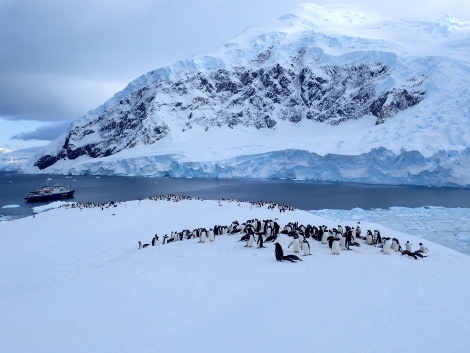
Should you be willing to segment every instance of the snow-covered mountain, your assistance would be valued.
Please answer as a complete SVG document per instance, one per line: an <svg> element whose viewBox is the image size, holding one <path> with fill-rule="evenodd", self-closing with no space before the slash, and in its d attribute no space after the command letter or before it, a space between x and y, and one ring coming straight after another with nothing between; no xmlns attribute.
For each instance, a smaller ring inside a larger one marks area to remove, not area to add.
<svg viewBox="0 0 470 353"><path fill-rule="evenodd" d="M242 177L285 178L445 186L470 186L470 58L470 25L449 17L434 23L405 20L394 22L373 22L365 15L348 10L305 4L292 13L282 16L267 28L248 29L213 53L195 57L150 72L138 78L100 107L75 122L69 133L47 147L36 157L30 170L58 173L77 173L193 177Z"/></svg>

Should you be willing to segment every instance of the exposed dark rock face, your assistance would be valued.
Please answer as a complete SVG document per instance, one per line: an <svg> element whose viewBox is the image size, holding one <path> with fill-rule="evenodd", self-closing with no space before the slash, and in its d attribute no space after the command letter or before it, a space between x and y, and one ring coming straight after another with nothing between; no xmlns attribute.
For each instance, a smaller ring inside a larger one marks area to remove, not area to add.
<svg viewBox="0 0 470 353"><path fill-rule="evenodd" d="M417 104L425 98L424 78L418 76L409 78L405 85L377 93L378 86L390 77L392 68L379 62L345 65L324 65L302 64L305 53L301 51L288 62L272 64L269 60L271 53L268 49L252 60L253 66L192 72L162 81L156 81L130 95L83 125L74 127L68 135L61 150L55 156L47 155L40 158L35 165L42 169L49 167L59 160L65 158L72 160L84 155L92 158L105 157L138 145L151 145L164 138L174 129L185 132L198 125L205 128L225 126L232 128L239 126L253 127L257 129L274 129L280 120L297 123L305 119L334 125L368 115L377 117L376 124L380 124L404 110Z"/></svg>

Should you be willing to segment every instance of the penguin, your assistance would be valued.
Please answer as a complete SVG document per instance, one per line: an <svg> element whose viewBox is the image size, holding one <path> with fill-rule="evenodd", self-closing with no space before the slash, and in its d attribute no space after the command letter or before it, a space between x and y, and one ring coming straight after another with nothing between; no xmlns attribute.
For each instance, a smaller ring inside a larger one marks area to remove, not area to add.
<svg viewBox="0 0 470 353"><path fill-rule="evenodd" d="M337 230L342 236L343 234L343 227L340 225L337 226Z"/></svg>
<svg viewBox="0 0 470 353"><path fill-rule="evenodd" d="M361 239L361 229L359 224L361 223L359 222L358 222L355 232L355 238Z"/></svg>
<svg viewBox="0 0 470 353"><path fill-rule="evenodd" d="M141 241L138 241L139 246L139 250L141 248L145 248L149 246L151 244L145 243L147 244L142 244Z"/></svg>
<svg viewBox="0 0 470 353"><path fill-rule="evenodd" d="M246 243L245 247L249 247L249 248L253 247L254 242L254 240L255 242L253 233L249 233L249 237L247 241L247 245Z"/></svg>
<svg viewBox="0 0 470 353"><path fill-rule="evenodd" d="M267 248L264 245L263 236L261 232L259 233L258 234L258 238L257 242L258 248Z"/></svg>
<svg viewBox="0 0 470 353"><path fill-rule="evenodd" d="M340 234L339 238L337 238L340 242L340 246L342 250L346 249L345 241L345 237L341 235Z"/></svg>
<svg viewBox="0 0 470 353"><path fill-rule="evenodd" d="M209 241L212 242L215 240L215 236L214 232L212 228L210 228L208 232L208 236L207 236Z"/></svg>
<svg viewBox="0 0 470 353"><path fill-rule="evenodd" d="M412 252L412 247L410 246L414 245L408 241L407 241L405 245L406 246L406 250L409 252Z"/></svg>
<svg viewBox="0 0 470 353"><path fill-rule="evenodd" d="M371 231L372 230L367 230L366 238L366 242L368 245L372 245L373 243L373 235Z"/></svg>
<svg viewBox="0 0 470 353"><path fill-rule="evenodd" d="M341 252L340 241L337 239L333 239L331 249L332 250L332 254L337 255L339 255Z"/></svg>
<svg viewBox="0 0 470 353"><path fill-rule="evenodd" d="M422 243L419 243L419 249L418 251L422 253L427 253L428 251L427 247Z"/></svg>
<svg viewBox="0 0 470 353"><path fill-rule="evenodd" d="M323 231L322 229L315 226L312 227L312 232L311 237L316 240L319 241L321 241L323 233Z"/></svg>
<svg viewBox="0 0 470 353"><path fill-rule="evenodd" d="M298 235L297 237L296 235L295 237L291 243L290 243L288 247L289 249L292 244L293 247L293 252L295 253L299 253L301 249L301 246Z"/></svg>
<svg viewBox="0 0 470 353"><path fill-rule="evenodd" d="M392 241L390 238L384 238L383 251L384 254L386 255L390 255L390 252Z"/></svg>
<svg viewBox="0 0 470 353"><path fill-rule="evenodd" d="M413 252L406 250L405 250L400 253L403 255L407 255L416 259L417 261L418 257L423 258L427 256L425 256L418 251L420 250Z"/></svg>
<svg viewBox="0 0 470 353"><path fill-rule="evenodd" d="M206 231L204 230L200 232L199 237L200 238L199 243L205 243L206 237Z"/></svg>
<svg viewBox="0 0 470 353"><path fill-rule="evenodd" d="M278 242L276 242L274 243L275 247L275 257L277 261L283 261L283 257L284 255L282 247Z"/></svg>
<svg viewBox="0 0 470 353"><path fill-rule="evenodd" d="M151 242L152 246L155 246L156 244L156 239L154 238L153 237Z"/></svg>
<svg viewBox="0 0 470 353"><path fill-rule="evenodd" d="M380 232L381 231L375 230L374 229L373 238L374 244L378 244L382 243L382 238Z"/></svg>
<svg viewBox="0 0 470 353"><path fill-rule="evenodd" d="M288 255L284 255L282 247L278 242L275 242L275 256L276 260L281 262L284 261L289 261L291 262L304 261L298 257L297 256L292 254Z"/></svg>
<svg viewBox="0 0 470 353"><path fill-rule="evenodd" d="M277 235L279 234L280 228L280 226L275 220L273 225L274 235L278 236Z"/></svg>
<svg viewBox="0 0 470 353"><path fill-rule="evenodd" d="M396 252L401 251L401 246L398 239L393 237L392 242L391 248Z"/></svg>
<svg viewBox="0 0 470 353"><path fill-rule="evenodd" d="M288 254L290 255L285 255L283 256L283 260L293 262L303 261L302 259L297 256L293 254Z"/></svg>
<svg viewBox="0 0 470 353"><path fill-rule="evenodd" d="M353 232L352 232L351 228L347 227L347 229L345 235L345 249L349 250L349 246L352 245Z"/></svg>
<svg viewBox="0 0 470 353"><path fill-rule="evenodd" d="M328 240L327 240L329 236L333 236L332 235L329 230L325 229L323 229L322 238L321 236L321 241L323 244L327 244L328 242Z"/></svg>
<svg viewBox="0 0 470 353"><path fill-rule="evenodd" d="M269 224L265 227L264 232L268 238L273 234L273 232L272 228Z"/></svg>
<svg viewBox="0 0 470 353"><path fill-rule="evenodd" d="M336 239L332 236L328 236L327 241L328 244L330 249L332 248L333 241Z"/></svg>
<svg viewBox="0 0 470 353"><path fill-rule="evenodd" d="M311 255L310 250L310 246L308 241L305 237L304 240L302 242L302 247L303 255L306 256Z"/></svg>

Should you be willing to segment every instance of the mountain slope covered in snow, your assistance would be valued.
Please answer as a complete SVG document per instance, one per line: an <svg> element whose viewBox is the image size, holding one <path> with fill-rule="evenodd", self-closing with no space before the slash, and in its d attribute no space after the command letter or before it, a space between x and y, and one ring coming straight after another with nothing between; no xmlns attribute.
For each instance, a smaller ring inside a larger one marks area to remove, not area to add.
<svg viewBox="0 0 470 353"><path fill-rule="evenodd" d="M409 21L373 23L363 14L306 4L292 13L282 16L269 28L248 29L227 43L217 52L184 60L168 67L152 71L135 80L100 107L76 121L69 133L48 146L34 160L29 170L50 172L193 177L250 177L287 178L446 186L470 186L470 131L470 97L468 89L470 64L464 48L470 48L470 24L448 17L436 23Z"/></svg>

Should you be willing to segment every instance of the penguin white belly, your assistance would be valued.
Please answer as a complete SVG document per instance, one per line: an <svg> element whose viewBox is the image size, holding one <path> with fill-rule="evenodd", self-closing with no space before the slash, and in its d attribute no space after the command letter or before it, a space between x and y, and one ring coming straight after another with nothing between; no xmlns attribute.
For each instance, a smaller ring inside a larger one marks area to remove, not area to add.
<svg viewBox="0 0 470 353"><path fill-rule="evenodd" d="M208 240L211 242L215 240L213 239L215 239L213 230L209 230L208 235Z"/></svg>
<svg viewBox="0 0 470 353"><path fill-rule="evenodd" d="M308 256L306 255L310 255L310 251L308 243L302 243L302 245L303 255Z"/></svg>
<svg viewBox="0 0 470 353"><path fill-rule="evenodd" d="M301 249L300 245L300 241L298 239L294 239L293 244L293 249L294 253L299 253Z"/></svg>
<svg viewBox="0 0 470 353"><path fill-rule="evenodd" d="M205 232L201 232L200 237L200 242L203 243L205 242L206 238L206 234Z"/></svg>
<svg viewBox="0 0 470 353"><path fill-rule="evenodd" d="M367 234L366 238L366 242L368 245L372 245L373 243L372 235L368 234Z"/></svg>
<svg viewBox="0 0 470 353"><path fill-rule="evenodd" d="M391 240L386 240L383 246L383 253L387 255L390 255L391 244Z"/></svg>
<svg viewBox="0 0 470 353"><path fill-rule="evenodd" d="M250 236L247 242L247 247L252 247L254 242L254 238L253 235L250 235Z"/></svg>
<svg viewBox="0 0 470 353"><path fill-rule="evenodd" d="M339 239L340 247L342 250L345 249L346 249L345 243L345 239L342 235Z"/></svg>
<svg viewBox="0 0 470 353"><path fill-rule="evenodd" d="M335 255L339 255L341 253L340 242L339 240L335 239L332 243L332 253Z"/></svg>

